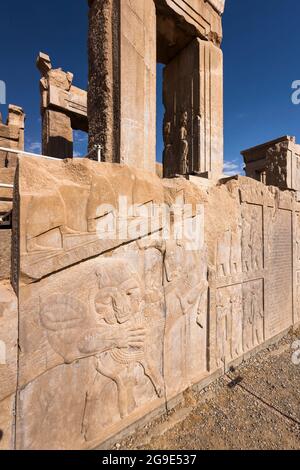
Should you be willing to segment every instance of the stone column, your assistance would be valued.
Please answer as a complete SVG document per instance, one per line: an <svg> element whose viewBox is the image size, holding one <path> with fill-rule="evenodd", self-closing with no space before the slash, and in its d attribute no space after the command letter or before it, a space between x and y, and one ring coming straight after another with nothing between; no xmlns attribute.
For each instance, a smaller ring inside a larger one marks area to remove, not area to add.
<svg viewBox="0 0 300 470"><path fill-rule="evenodd" d="M122 163L155 172L155 165L156 157L155 153L156 95L156 14L154 0L89 0L90 9L89 22L89 81L88 104L89 128L89 147L91 151L96 143L102 145L102 161Z"/></svg>
<svg viewBox="0 0 300 470"><path fill-rule="evenodd" d="M57 158L72 158L73 154L73 132L70 117L62 112L56 111L46 108L42 114L42 151L43 155L51 156Z"/></svg>

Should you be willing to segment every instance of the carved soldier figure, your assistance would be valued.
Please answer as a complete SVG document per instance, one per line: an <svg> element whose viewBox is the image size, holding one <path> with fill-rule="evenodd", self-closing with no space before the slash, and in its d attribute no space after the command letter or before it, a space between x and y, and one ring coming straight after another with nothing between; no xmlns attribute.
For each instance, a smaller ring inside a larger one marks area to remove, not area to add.
<svg viewBox="0 0 300 470"><path fill-rule="evenodd" d="M218 275L219 277L230 276L231 272L231 247L232 235L231 230L226 230L224 234L219 238L217 248L217 257Z"/></svg>
<svg viewBox="0 0 300 470"><path fill-rule="evenodd" d="M242 313L243 307L242 292L240 289L239 291L235 290L232 295L230 300L231 306L231 359L235 359L235 358L240 356L243 352L242 337Z"/></svg>
<svg viewBox="0 0 300 470"><path fill-rule="evenodd" d="M259 345L263 343L264 339L264 315L262 302L261 291L255 282L248 285L244 295L244 303L243 338L244 348L244 352L248 351Z"/></svg>
<svg viewBox="0 0 300 470"><path fill-rule="evenodd" d="M228 298L226 298L225 294L219 290L217 298L217 311L216 334L216 357L217 367L223 367L225 363L226 359L227 342L228 334L228 329L227 318L229 311Z"/></svg>
<svg viewBox="0 0 300 470"><path fill-rule="evenodd" d="M260 291L253 287L252 294L252 298L253 320L253 347L258 346L264 342L264 315L262 303L262 300L260 296Z"/></svg>
<svg viewBox="0 0 300 470"><path fill-rule="evenodd" d="M171 131L172 130L171 123L172 122L166 121L165 120L164 127L164 152L163 159L164 177L169 177L173 176L176 171L174 167L173 154L173 147Z"/></svg>
<svg viewBox="0 0 300 470"><path fill-rule="evenodd" d="M189 162L188 160L189 146L187 138L188 136L188 132L187 128L188 122L188 114L186 111L182 113L180 123L179 139L180 141L180 174L183 175L187 175L189 172Z"/></svg>
<svg viewBox="0 0 300 470"><path fill-rule="evenodd" d="M252 252L251 229L251 223L250 216L248 210L245 205L242 209L242 252L243 268L243 272L250 272L252 269Z"/></svg>
<svg viewBox="0 0 300 470"><path fill-rule="evenodd" d="M253 211L252 215L251 228L251 241L252 263L252 269L254 270L258 270L262 269L262 234L261 225L257 219L255 214Z"/></svg>

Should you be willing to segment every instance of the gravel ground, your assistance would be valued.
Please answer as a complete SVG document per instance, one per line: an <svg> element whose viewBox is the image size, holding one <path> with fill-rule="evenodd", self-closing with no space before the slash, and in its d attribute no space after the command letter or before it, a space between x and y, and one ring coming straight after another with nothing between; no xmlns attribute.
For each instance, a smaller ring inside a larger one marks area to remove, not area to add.
<svg viewBox="0 0 300 470"><path fill-rule="evenodd" d="M245 449L267 450L272 449L300 449L300 366L292 363L292 344L296 339L300 339L300 329L284 338L280 343L265 350L249 360L201 392L188 391L183 402L168 414L154 421L123 442L117 444L116 448L122 450L200 450Z"/></svg>

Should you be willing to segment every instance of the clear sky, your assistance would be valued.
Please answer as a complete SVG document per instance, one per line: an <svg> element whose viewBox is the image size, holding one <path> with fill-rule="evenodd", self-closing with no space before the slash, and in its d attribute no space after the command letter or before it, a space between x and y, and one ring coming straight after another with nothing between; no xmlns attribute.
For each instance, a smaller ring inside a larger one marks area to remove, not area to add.
<svg viewBox="0 0 300 470"><path fill-rule="evenodd" d="M241 150L285 134L295 135L300 143L300 105L296 106L291 103L291 85L294 80L300 80L300 60L298 52L300 41L300 0L226 0L226 7L223 21L224 31L223 49L224 53L224 93L225 149L226 171L235 173L243 168L240 156ZM40 50L50 54L54 67L61 67L74 73L74 84L83 88L87 88L87 0L53 0L46 2L16 0L1 3L0 80L5 80L7 87L7 102L23 106L27 115L26 128L26 150L40 152L39 73L35 66L35 59ZM163 109L158 99L158 159L162 151L161 126ZM86 141L77 133L75 149L76 153L83 154L86 148ZM0 104L0 111L6 118L6 106ZM161 78L158 82L159 94L161 89Z"/></svg>

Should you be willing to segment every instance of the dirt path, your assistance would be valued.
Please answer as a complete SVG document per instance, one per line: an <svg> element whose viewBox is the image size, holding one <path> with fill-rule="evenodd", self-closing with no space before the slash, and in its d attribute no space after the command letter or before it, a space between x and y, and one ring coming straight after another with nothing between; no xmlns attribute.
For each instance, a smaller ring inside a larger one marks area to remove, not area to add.
<svg viewBox="0 0 300 470"><path fill-rule="evenodd" d="M194 392L190 391L185 394L185 402L177 407L174 411L150 424L130 438L116 446L119 449L173 450L218 449L300 449L300 366L292 363L292 345L295 340L300 339L300 330L297 332L289 335L278 344L262 352L239 367L228 375L201 392Z"/></svg>

